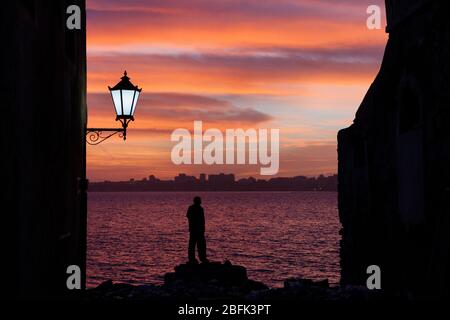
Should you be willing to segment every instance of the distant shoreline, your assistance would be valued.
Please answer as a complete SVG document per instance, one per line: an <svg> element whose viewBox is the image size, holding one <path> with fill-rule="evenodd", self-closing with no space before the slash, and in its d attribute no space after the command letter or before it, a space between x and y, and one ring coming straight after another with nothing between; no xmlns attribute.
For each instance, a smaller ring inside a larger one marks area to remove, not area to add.
<svg viewBox="0 0 450 320"><path fill-rule="evenodd" d="M213 193L220 192L246 192L250 193L269 192L283 193L302 192L322 192L337 193L337 190L88 190L88 193L94 193L117 192L137 192L160 193L164 192L171 193L175 193L180 192L178 193L200 192L209 192Z"/></svg>
<svg viewBox="0 0 450 320"><path fill-rule="evenodd" d="M228 192L246 192L255 191L260 192L265 191L269 192L274 191L337 191L337 175L312 177L310 178L302 176L290 177L282 177L272 178L268 180L256 179L252 177L236 180L234 174L227 174L209 175L201 174L199 178L182 174L180 174L172 180L161 180L152 175L147 178L139 180L131 179L127 181L114 181L94 182L89 184L88 191L105 192L139 192L146 191L169 192L185 191L190 192L203 192L207 191Z"/></svg>

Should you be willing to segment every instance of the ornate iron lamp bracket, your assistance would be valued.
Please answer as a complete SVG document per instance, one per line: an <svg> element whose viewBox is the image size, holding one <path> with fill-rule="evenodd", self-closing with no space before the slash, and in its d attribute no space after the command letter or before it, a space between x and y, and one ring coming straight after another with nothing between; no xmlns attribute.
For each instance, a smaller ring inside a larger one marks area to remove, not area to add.
<svg viewBox="0 0 450 320"><path fill-rule="evenodd" d="M90 145L97 145L114 135L119 133L119 137L124 138L122 139L126 140L126 128L120 128L115 129L109 128L87 128L86 131L86 142Z"/></svg>

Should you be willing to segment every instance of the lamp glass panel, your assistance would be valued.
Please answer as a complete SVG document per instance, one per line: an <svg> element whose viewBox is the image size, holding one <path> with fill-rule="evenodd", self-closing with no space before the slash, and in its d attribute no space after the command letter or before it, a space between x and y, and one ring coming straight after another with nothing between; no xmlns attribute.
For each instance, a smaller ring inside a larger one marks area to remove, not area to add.
<svg viewBox="0 0 450 320"><path fill-rule="evenodd" d="M134 115L135 110L136 106L139 96L139 91L135 91L135 95L133 104L132 108L132 112L131 115Z"/></svg>
<svg viewBox="0 0 450 320"><path fill-rule="evenodd" d="M116 112L117 115L120 116L122 115L121 104L120 90L113 90L115 91L111 91L111 93L114 105Z"/></svg>
<svg viewBox="0 0 450 320"><path fill-rule="evenodd" d="M122 94L123 104L124 115L128 116L132 115L131 110L132 112L133 102L134 90L122 90Z"/></svg>

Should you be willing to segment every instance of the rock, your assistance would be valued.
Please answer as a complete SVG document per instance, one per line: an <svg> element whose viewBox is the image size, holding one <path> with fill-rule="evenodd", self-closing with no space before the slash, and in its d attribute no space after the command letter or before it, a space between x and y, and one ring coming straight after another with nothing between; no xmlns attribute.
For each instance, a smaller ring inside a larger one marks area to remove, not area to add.
<svg viewBox="0 0 450 320"><path fill-rule="evenodd" d="M184 282L203 283L212 280L217 280L222 285L244 285L248 281L246 268L233 265L228 261L223 264L219 262L213 262L197 264L181 264L175 267L175 273L167 273L164 278L164 285L170 285L175 281L180 280Z"/></svg>
<svg viewBox="0 0 450 320"><path fill-rule="evenodd" d="M111 289L113 285L113 281L112 280L109 280L105 281L96 287L95 290L99 290L100 291L105 290L109 290Z"/></svg>
<svg viewBox="0 0 450 320"><path fill-rule="evenodd" d="M321 280L314 283L316 286L324 288L329 288L329 283L328 279L323 279L325 280Z"/></svg>
<svg viewBox="0 0 450 320"><path fill-rule="evenodd" d="M135 288L135 286L128 284L123 283L119 283L115 284L112 280L107 280L99 285L95 288L87 290L86 295L88 299L100 300L109 299L122 299L127 297Z"/></svg>
<svg viewBox="0 0 450 320"><path fill-rule="evenodd" d="M293 288L310 287L314 287L326 289L329 288L329 284L328 279L321 280L319 281L315 281L308 279L295 278L291 278L284 281L284 288L290 289Z"/></svg>
<svg viewBox="0 0 450 320"><path fill-rule="evenodd" d="M269 289L264 283L257 281L252 280L248 280L245 286L248 291L256 291L265 290Z"/></svg>
<svg viewBox="0 0 450 320"><path fill-rule="evenodd" d="M163 295L163 291L160 286L154 285L139 285L141 286L134 287L128 296L130 298L138 300L143 300L162 297L161 296Z"/></svg>
<svg viewBox="0 0 450 320"><path fill-rule="evenodd" d="M246 268L236 265L227 260L222 264L219 262L213 262L198 264L182 264L175 267L175 272L165 274L163 289L171 292L172 296L176 298L182 298L191 297L197 299L206 298L204 299L219 298L242 298L253 291L269 290L267 286L260 282L248 279Z"/></svg>
<svg viewBox="0 0 450 320"><path fill-rule="evenodd" d="M329 280L314 281L309 279L293 278L285 280L283 288L269 288L265 284L247 278L247 270L241 266L233 265L229 260L223 263L215 262L200 264L182 264L175 267L175 272L167 273L164 278L164 285L160 286L151 284L135 286L122 283L114 283L110 280L104 282L97 287L87 291L87 300L144 300L165 299L171 300L234 299L255 301L268 300L324 301L370 301L379 299L380 293L376 294L361 286L329 287Z"/></svg>
<svg viewBox="0 0 450 320"><path fill-rule="evenodd" d="M291 278L284 281L284 288L286 289L290 289L307 287L311 286L313 283L313 281L309 279Z"/></svg>

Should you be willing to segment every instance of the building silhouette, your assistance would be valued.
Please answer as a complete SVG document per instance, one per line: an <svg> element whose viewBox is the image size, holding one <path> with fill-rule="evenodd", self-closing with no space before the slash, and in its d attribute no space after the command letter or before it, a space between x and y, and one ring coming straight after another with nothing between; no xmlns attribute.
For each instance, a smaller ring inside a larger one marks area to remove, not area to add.
<svg viewBox="0 0 450 320"><path fill-rule="evenodd" d="M339 212L343 227L341 247L341 278L343 284L365 285L367 277L366 270L369 265L377 265L382 269L383 289L403 293L409 297L418 298L449 295L450 193L450 84L448 80L450 73L448 53L450 49L450 22L447 16L449 7L446 1L407 0L395 1L386 1L389 37L381 69L358 110L352 126L339 132L338 138L339 164Z"/></svg>
<svg viewBox="0 0 450 320"><path fill-rule="evenodd" d="M189 176L185 174L179 174L172 180L161 180L152 175L149 179L144 178L140 180L114 181L94 182L90 183L89 190L93 192L98 191L122 191L126 192L131 191L337 191L337 175L313 177L308 178L301 176L294 177L272 178L268 180L258 179L251 177L236 180L233 174L219 174L209 175L210 179L206 180L206 174L200 174L198 179L194 176Z"/></svg>
<svg viewBox="0 0 450 320"><path fill-rule="evenodd" d="M235 178L234 174L227 174L221 173L219 174L210 174L208 177L208 183L212 186L227 185L231 185L235 182Z"/></svg>
<svg viewBox="0 0 450 320"><path fill-rule="evenodd" d="M0 15L3 45L0 51L2 67L1 87L3 116L8 120L3 122L2 131L3 179L2 203L10 209L2 211L2 225L6 239L2 253L3 265L6 269L3 279L3 290L10 296L18 298L63 298L77 293L66 289L66 270L69 265L78 265L84 270L86 251L86 197L84 129L86 122L86 57L85 2L79 0L47 2L34 0L3 1ZM81 10L82 30L67 30L65 21L67 17L66 10L69 5L78 5Z"/></svg>

